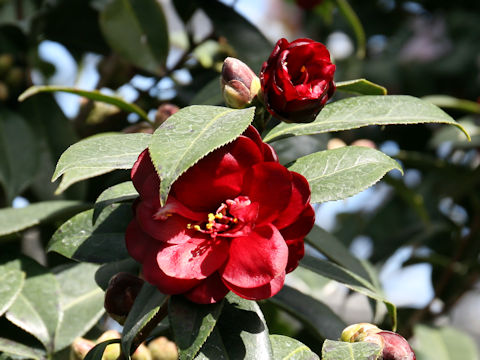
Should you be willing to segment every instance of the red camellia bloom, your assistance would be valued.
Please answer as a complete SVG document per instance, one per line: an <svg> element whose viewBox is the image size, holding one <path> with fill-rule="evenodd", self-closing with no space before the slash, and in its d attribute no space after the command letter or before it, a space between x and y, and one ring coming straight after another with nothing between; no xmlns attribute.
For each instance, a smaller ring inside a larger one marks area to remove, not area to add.
<svg viewBox="0 0 480 360"><path fill-rule="evenodd" d="M286 122L311 122L332 96L335 90L333 79L335 70L335 65L331 63L330 55L326 47L322 44L309 39L298 39L290 43L282 37L277 43L267 62L264 63L260 74L260 78L264 102L269 112L276 117Z"/></svg>
<svg viewBox="0 0 480 360"><path fill-rule="evenodd" d="M126 230L126 245L131 256L143 264L143 274L145 279L165 294L183 294L192 301L199 303L213 303L223 298L230 290L246 299L265 299L277 293L283 286L285 274L296 268L304 253L303 239L313 226L315 213L309 202L310 194L309 184L302 175L288 170L278 162L276 152L268 145L263 143L257 130L251 126L233 142L223 146L209 154L183 174L173 185L165 206L161 207L159 201L159 189L160 181L147 150L140 155L131 172L132 181L140 196L134 204L135 216Z"/></svg>
<svg viewBox="0 0 480 360"><path fill-rule="evenodd" d="M310 10L317 6L318 5L324 1L322 0L296 0L296 4L300 7L306 10Z"/></svg>

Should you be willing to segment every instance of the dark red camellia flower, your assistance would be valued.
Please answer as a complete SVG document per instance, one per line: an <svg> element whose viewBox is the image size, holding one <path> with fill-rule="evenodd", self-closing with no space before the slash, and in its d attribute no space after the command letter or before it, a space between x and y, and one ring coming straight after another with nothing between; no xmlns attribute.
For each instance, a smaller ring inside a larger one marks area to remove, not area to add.
<svg viewBox="0 0 480 360"><path fill-rule="evenodd" d="M167 294L183 294L192 301L199 303L213 303L223 298L230 290L246 299L265 299L277 293L283 286L285 274L296 268L304 253L303 239L312 228L314 221L314 212L310 202L310 186L303 176L287 169L279 163L275 151L262 141L256 129L250 126L242 135L233 142L212 152L188 170L173 184L166 205L161 207L159 201L159 179L147 150L140 155L131 172L132 181L140 196L134 204L135 215L126 232L126 245L131 256L143 264L143 274L145 279Z"/></svg>
<svg viewBox="0 0 480 360"><path fill-rule="evenodd" d="M296 0L296 4L300 7L306 10L310 10L317 6L318 5L324 1L322 0Z"/></svg>
<svg viewBox="0 0 480 360"><path fill-rule="evenodd" d="M335 88L333 80L335 69L335 65L331 63L329 52L323 44L309 39L298 39L290 43L282 37L277 43L267 62L264 63L260 74L260 78L264 102L269 112L276 117L286 122L311 122L333 95Z"/></svg>

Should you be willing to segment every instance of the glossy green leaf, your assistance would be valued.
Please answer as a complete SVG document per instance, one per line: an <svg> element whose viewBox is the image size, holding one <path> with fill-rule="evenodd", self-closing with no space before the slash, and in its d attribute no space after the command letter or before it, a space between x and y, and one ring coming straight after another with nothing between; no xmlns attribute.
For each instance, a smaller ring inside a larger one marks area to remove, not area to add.
<svg viewBox="0 0 480 360"><path fill-rule="evenodd" d="M435 105L442 108L453 109L475 114L480 114L480 103L473 101L462 99L456 98L451 96L443 95L431 95L422 97L423 100L430 102Z"/></svg>
<svg viewBox="0 0 480 360"><path fill-rule="evenodd" d="M84 263L80 263L65 269L55 275L60 287L60 309L62 315L56 330L54 343L56 352L70 345L76 337L82 336L95 325L104 312L104 292L95 282L94 277L99 265Z"/></svg>
<svg viewBox="0 0 480 360"><path fill-rule="evenodd" d="M89 210L78 214L63 224L54 234L47 247L47 251L54 251L68 258L80 261L84 261L96 263L102 263L120 260L129 257L128 253L125 246L125 231L132 216L131 206L127 204L114 204L105 209L99 217L95 225L92 225L92 220L93 210Z"/></svg>
<svg viewBox="0 0 480 360"><path fill-rule="evenodd" d="M129 201L134 199L138 197L138 193L130 180L110 187L103 191L97 199L94 206L93 219L93 223L95 223L101 213L106 207L115 203L119 203Z"/></svg>
<svg viewBox="0 0 480 360"><path fill-rule="evenodd" d="M253 119L255 108L250 108L239 110L213 106L197 106L193 105L182 109L170 117L155 132L149 145L150 154L153 162L161 179L160 192L161 203L165 204L171 186L177 178L207 154L221 146L233 141L246 129Z"/></svg>
<svg viewBox="0 0 480 360"><path fill-rule="evenodd" d="M125 354L130 354L132 345L138 333L157 315L161 308L168 299L168 296L159 292L157 288L149 283L145 283L137 297L131 310L126 319L123 330L121 344L122 349Z"/></svg>
<svg viewBox="0 0 480 360"><path fill-rule="evenodd" d="M123 57L139 67L147 70L157 75L161 75L164 71L164 67L168 53L169 48L167 23L161 6L159 2L155 0L144 0L140 1L130 0L112 0L102 11L100 17L101 30L110 46Z"/></svg>
<svg viewBox="0 0 480 360"><path fill-rule="evenodd" d="M215 327L195 358L195 360L209 360L213 359L218 360L227 360L231 359L229 354L223 342L220 332L217 327Z"/></svg>
<svg viewBox="0 0 480 360"><path fill-rule="evenodd" d="M39 349L35 349L31 347L15 341L3 338L0 338L0 354L5 353L14 357L15 358L25 359L44 360L45 358L45 353Z"/></svg>
<svg viewBox="0 0 480 360"><path fill-rule="evenodd" d="M288 169L297 172L303 175L308 181L311 187L311 202L313 203L344 199L363 191L377 182L389 171L395 169L402 170L397 162L383 153L377 150L365 147L353 146L348 146L340 148L314 153L297 159Z"/></svg>
<svg viewBox="0 0 480 360"><path fill-rule="evenodd" d="M127 112L135 113L145 120L150 121L146 113L136 105L128 102L117 96L108 95L104 94L97 90L84 90L76 88L64 86L33 86L22 93L19 97L19 101L23 101L28 98L39 93L48 92L64 92L74 94L85 97L91 100L107 103L115 106Z"/></svg>
<svg viewBox="0 0 480 360"><path fill-rule="evenodd" d="M353 97L327 104L312 123L297 123L293 124L281 123L268 132L264 137L264 141L271 142L285 137L301 135L307 135L353 129L371 125L384 125L430 123L442 123L456 126L463 131L468 138L469 136L457 122L442 110L429 102L414 97L401 95L377 96L366 96Z"/></svg>
<svg viewBox="0 0 480 360"><path fill-rule="evenodd" d="M8 208L0 209L0 236L11 234L39 224L48 221L54 220L61 217L67 217L85 208L85 204L77 201L72 201L60 200L58 201L49 201L36 203L22 208Z"/></svg>
<svg viewBox="0 0 480 360"><path fill-rule="evenodd" d="M368 280L370 280L368 272L360 260L353 255L345 245L334 236L315 224L312 229L305 239L305 241L324 255L330 260L360 276Z"/></svg>
<svg viewBox="0 0 480 360"><path fill-rule="evenodd" d="M34 132L25 120L17 113L1 109L0 112L0 184L3 188L7 202L10 204L14 197L26 189L33 179L38 167L38 150L37 141Z"/></svg>
<svg viewBox="0 0 480 360"><path fill-rule="evenodd" d="M236 52L236 57L248 64L252 68L255 73L259 72L264 61L267 60L274 47L257 28L239 14L231 7L224 4L216 0L197 0L198 6L202 8L212 21L217 35L224 37Z"/></svg>
<svg viewBox="0 0 480 360"><path fill-rule="evenodd" d="M350 271L329 261L316 258L312 256L306 255L300 262L301 266L329 279L334 280L343 284L353 290L376 300L384 303L390 316L392 324L392 330L395 331L397 323L397 313L395 305L386 300L380 289L378 289L373 285L371 283Z"/></svg>
<svg viewBox="0 0 480 360"><path fill-rule="evenodd" d="M263 359L268 360L273 358L268 329L262 313L257 303L253 301L243 299L230 292L226 297L221 315L217 324L222 340L224 347L227 351L230 359L239 359L252 360Z"/></svg>
<svg viewBox="0 0 480 360"><path fill-rule="evenodd" d="M6 265L0 265L0 317L9 308L16 298L20 292L24 284L25 273L19 270L20 269L10 268L7 263Z"/></svg>
<svg viewBox="0 0 480 360"><path fill-rule="evenodd" d="M93 347L88 353L85 357L84 360L102 360L103 353L104 353L107 346L111 344L115 344L120 342L120 339L111 339L100 343Z"/></svg>
<svg viewBox="0 0 480 360"><path fill-rule="evenodd" d="M414 327L415 343L415 351L417 360L447 360L470 359L478 359L480 354L474 341L468 334L459 330L449 327L435 328L423 325L418 325Z"/></svg>
<svg viewBox="0 0 480 360"><path fill-rule="evenodd" d="M54 349L54 339L57 326L60 319L60 305L59 300L60 290L59 285L54 275L40 265L31 260L22 260L22 269L26 271L27 275L24 286L12 305L10 307L6 314L8 320L22 329L36 337L46 348L48 353L52 353Z"/></svg>
<svg viewBox="0 0 480 360"><path fill-rule="evenodd" d="M295 289L285 285L282 290L269 300L301 321L309 327L311 331L319 336L320 340L330 338L339 338L343 329L347 326L343 320L337 315L326 305L318 300Z"/></svg>
<svg viewBox="0 0 480 360"><path fill-rule="evenodd" d="M182 296L171 296L168 307L170 323L173 331L175 342L178 348L180 360L189 360L194 358L213 330L221 313L223 302L205 305L192 303Z"/></svg>
<svg viewBox="0 0 480 360"><path fill-rule="evenodd" d="M305 345L299 341L295 339L286 336L280 335L270 335L270 337L273 353L273 358L276 360L320 360L319 356L313 352Z"/></svg>
<svg viewBox="0 0 480 360"><path fill-rule="evenodd" d="M352 343L328 340L326 340L323 345L322 350L322 360L374 360L381 359L382 351L381 347L377 344L366 342L362 342Z"/></svg>
<svg viewBox="0 0 480 360"><path fill-rule="evenodd" d="M62 155L59 160L52 179L54 181L63 175L62 180L56 192L61 193L71 185L76 182L107 173L117 169L130 169L133 165L140 154L147 146L151 138L151 134L137 134L104 134L90 137L79 142L68 148Z"/></svg>
<svg viewBox="0 0 480 360"><path fill-rule="evenodd" d="M361 95L387 95L387 89L384 87L374 83L362 78L363 79L358 79L346 81L338 82L335 83L337 91L339 91Z"/></svg>

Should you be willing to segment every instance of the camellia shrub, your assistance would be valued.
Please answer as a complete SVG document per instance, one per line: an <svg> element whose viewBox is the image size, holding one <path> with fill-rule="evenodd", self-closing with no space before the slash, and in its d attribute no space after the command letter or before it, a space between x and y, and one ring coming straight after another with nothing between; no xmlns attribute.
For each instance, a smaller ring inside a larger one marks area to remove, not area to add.
<svg viewBox="0 0 480 360"><path fill-rule="evenodd" d="M47 252L63 255L57 267L47 268L24 256L13 259L1 251L0 316L15 330L0 337L0 359L327 359L416 359L408 342L397 332L397 307L385 298L371 267L355 258L338 240L328 238L315 223L314 204L347 198L372 186L390 171L403 171L400 163L373 147L345 146L307 154L282 164L276 150L276 141L287 138L300 144L301 136L339 132L368 126L409 125L413 133L417 123L439 123L465 130L450 116L432 103L411 96L387 95L386 89L364 79L334 81L336 67L325 45L312 39L280 40L273 46L258 34L244 55L245 41L228 32L228 16L250 29L229 7L217 1L193 2L192 9L202 8L211 19L216 29L239 54L225 54L221 72L208 80L192 79L202 83L203 98L196 93L190 104L163 102L154 115L147 116L148 102L132 103L104 92L57 86L32 86L19 97L23 104L50 102L49 92L68 92L133 115L134 122L120 132L98 132L73 143L60 155L51 180L61 179L56 194L67 193L86 181L99 181L94 203L64 199L36 202L22 208L0 209L0 235L6 240L35 225L50 224ZM169 48L162 8L155 0L141 2L116 0L100 5L100 33L107 44L129 65L159 79L188 66L190 53L200 44L192 44L173 69L165 65ZM284 283L299 266L323 278L334 280L369 298L384 330L372 324L347 324L317 298ZM272 314L288 314L311 331L307 341L318 344L315 350L286 333L276 330ZM105 312L123 326L121 332L92 330ZM178 0L176 9L183 21L188 22L191 12ZM28 110L23 113L44 121L44 113ZM139 19L146 26L140 30L126 26ZM257 52L254 45L266 47L266 53ZM128 29L128 36L118 28L118 23ZM223 95L212 103L207 97ZM98 112L100 118L111 116Z"/></svg>

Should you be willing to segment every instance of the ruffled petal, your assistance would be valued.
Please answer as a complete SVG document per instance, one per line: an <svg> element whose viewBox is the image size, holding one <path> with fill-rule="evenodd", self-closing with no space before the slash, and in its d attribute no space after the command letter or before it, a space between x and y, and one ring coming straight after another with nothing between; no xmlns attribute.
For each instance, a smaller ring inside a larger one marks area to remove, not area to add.
<svg viewBox="0 0 480 360"><path fill-rule="evenodd" d="M300 260L304 257L305 253L304 241L302 237L301 239L289 240L286 241L288 248L289 253L288 256L288 260L286 268L286 274L291 272L298 267Z"/></svg>
<svg viewBox="0 0 480 360"><path fill-rule="evenodd" d="M204 279L220 268L224 264L228 257L229 243L223 239L210 239L208 235L203 238L192 238L186 243L178 245L171 245L163 247L157 254L157 262L162 271L167 275L172 277L184 279Z"/></svg>
<svg viewBox="0 0 480 360"><path fill-rule="evenodd" d="M292 176L292 193L287 207L279 215L275 220L273 224L279 229L285 228L291 224L296 221L297 217L301 214L309 202L311 193L308 181L302 175L295 172L290 172Z"/></svg>
<svg viewBox="0 0 480 360"><path fill-rule="evenodd" d="M156 258L157 252L160 246L148 255L143 263L142 273L146 281L156 286L162 292L166 294L180 294L190 290L195 286L199 284L201 280L193 279L181 279L168 276L162 271L158 265Z"/></svg>
<svg viewBox="0 0 480 360"><path fill-rule="evenodd" d="M204 280L198 285L188 292L184 294L188 299L196 303L205 304L210 304L215 303L219 301L225 297L229 290L222 281L218 273L216 272Z"/></svg>
<svg viewBox="0 0 480 360"><path fill-rule="evenodd" d="M280 231L285 241L293 240L298 239L303 239L311 230L315 222L315 212L312 206L309 203L304 209L300 215L297 218L294 223L285 228L281 229Z"/></svg>
<svg viewBox="0 0 480 360"><path fill-rule="evenodd" d="M257 226L263 224L268 223L275 219L287 206L292 192L291 176L290 171L280 164L271 162L266 162L252 166L245 175L245 182L243 188L243 193L253 202L258 202L260 205Z"/></svg>
<svg viewBox="0 0 480 360"><path fill-rule="evenodd" d="M131 178L134 186L141 196L147 198L158 196L160 185L160 181L152 162L147 148L139 156L133 166L131 170Z"/></svg>
<svg viewBox="0 0 480 360"><path fill-rule="evenodd" d="M277 229L271 225L267 225L254 230L249 236L233 238L230 245L230 255L224 268L219 271L222 279L234 286L245 288L254 288L262 286L270 282L284 271L287 263L288 255L288 248L283 238Z"/></svg>
<svg viewBox="0 0 480 360"><path fill-rule="evenodd" d="M127 227L125 234L126 248L130 255L138 262L142 263L146 257L151 251L152 246L155 246L156 240L152 238L144 232L143 232L138 223L136 219L132 219Z"/></svg>
<svg viewBox="0 0 480 360"><path fill-rule="evenodd" d="M273 296L279 292L282 288L284 284L285 276L285 272L283 272L275 278L269 283L259 287L253 288L242 288L229 283L224 280L225 285L233 292L243 298L250 300L259 300L266 299Z"/></svg>

